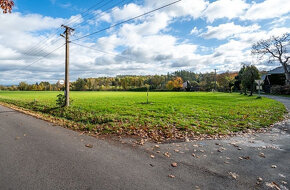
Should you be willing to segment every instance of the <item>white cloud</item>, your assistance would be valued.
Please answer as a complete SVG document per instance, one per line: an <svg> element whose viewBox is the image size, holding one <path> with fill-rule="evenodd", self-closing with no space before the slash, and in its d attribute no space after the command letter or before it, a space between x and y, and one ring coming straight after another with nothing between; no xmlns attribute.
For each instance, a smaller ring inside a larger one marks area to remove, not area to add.
<svg viewBox="0 0 290 190"><path fill-rule="evenodd" d="M206 9L203 14L207 19L210 22L212 22L216 20L216 19L225 18L231 19L239 17L244 14L245 10L250 6L244 1L246 0L218 0L214 2L209 4L209 5Z"/></svg>
<svg viewBox="0 0 290 190"><path fill-rule="evenodd" d="M193 35L197 35L201 33L202 31L202 29L197 29L199 28L195 27L191 30L190 34Z"/></svg>
<svg viewBox="0 0 290 190"><path fill-rule="evenodd" d="M162 10L161 11L166 13L171 16L174 17L190 16L192 18L199 18L202 14L203 10L207 7L208 3L209 5L208 1L204 0L183 0L174 5L169 7ZM171 3L174 1L170 0L157 1L155 0L145 0L145 6L150 8L151 9L155 8L160 7L169 3Z"/></svg>
<svg viewBox="0 0 290 190"><path fill-rule="evenodd" d="M71 80L81 77L113 76L119 74L158 74L170 72L181 69L191 69L197 72L212 71L213 66L221 71L239 69L241 62L251 62L252 58L250 52L251 44L260 39L265 39L272 35L280 35L290 29L287 25L289 15L282 9L284 16L263 23L256 19L246 18L245 13L249 16L253 8L263 3L249 4L242 0L218 0L211 3L205 0L184 0L174 5L108 31L101 34L97 37L93 36L89 40L77 42L105 52L105 53L71 44ZM47 40L63 22L83 22L83 18L79 15L74 16L69 19L55 18L34 14L13 13L9 15L0 15L0 38L1 42L0 49L0 71L1 77L0 84L11 84L11 80L6 80L13 78L13 84L23 80L34 82L44 80L55 81L63 77L64 48L55 52L50 56L24 70L19 69L42 57L60 45L65 41L60 38L56 39L59 33L55 34L55 38ZM171 2L171 0L158 1L154 0L145 0L143 5L131 3L121 7L117 7L100 18L88 21L92 25L85 25L79 28L72 39L103 27L141 14ZM44 40L48 42L38 47L32 52L28 50L39 42ZM213 22L220 18L218 25L208 26L206 21ZM274 19L276 10L269 10L264 7L266 13L270 12ZM187 24L180 30L176 25ZM197 36L192 41L190 34ZM94 13L100 16L100 10ZM248 19L256 21L250 23Z"/></svg>
<svg viewBox="0 0 290 190"><path fill-rule="evenodd" d="M247 11L243 19L253 20L266 19L273 18L277 18L281 16L290 12L290 1L288 0L266 0L260 3L253 3L249 9Z"/></svg>
<svg viewBox="0 0 290 190"><path fill-rule="evenodd" d="M256 31L259 30L260 26L256 24L254 25L247 26L235 25L233 22L229 22L231 23L221 24L216 27L211 26L207 26L207 30L206 32L199 35L207 39L214 38L221 40L233 37L237 37L239 35L243 33Z"/></svg>

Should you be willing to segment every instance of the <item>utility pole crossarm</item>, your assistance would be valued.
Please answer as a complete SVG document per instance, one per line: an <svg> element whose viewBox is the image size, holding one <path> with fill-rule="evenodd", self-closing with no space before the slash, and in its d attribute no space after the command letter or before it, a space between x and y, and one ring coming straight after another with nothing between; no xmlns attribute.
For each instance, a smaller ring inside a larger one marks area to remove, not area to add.
<svg viewBox="0 0 290 190"><path fill-rule="evenodd" d="M65 30L63 34L66 36L60 35L64 37L65 37L66 42L65 65L65 106L68 107L70 103L69 100L70 83L69 80L69 46L70 40L69 42L69 37L74 30L73 28L63 25L62 26Z"/></svg>

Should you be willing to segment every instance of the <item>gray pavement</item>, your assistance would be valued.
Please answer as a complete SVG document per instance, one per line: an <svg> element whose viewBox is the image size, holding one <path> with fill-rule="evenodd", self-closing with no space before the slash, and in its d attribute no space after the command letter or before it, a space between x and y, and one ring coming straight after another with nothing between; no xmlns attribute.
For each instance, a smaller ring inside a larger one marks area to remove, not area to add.
<svg viewBox="0 0 290 190"><path fill-rule="evenodd" d="M252 134L230 138L223 140L209 140L162 144L148 142L142 146L134 144L136 140L128 138L105 139L92 137L57 126L53 126L52 124L0 106L0 189L107 189L276 189L289 189L290 179L290 120L279 123L269 132L261 134ZM289 105L290 99L283 99L279 101L284 101ZM93 145L92 149L85 147L88 143ZM173 162L177 162L177 167L170 166ZM259 183L258 177L262 179Z"/></svg>

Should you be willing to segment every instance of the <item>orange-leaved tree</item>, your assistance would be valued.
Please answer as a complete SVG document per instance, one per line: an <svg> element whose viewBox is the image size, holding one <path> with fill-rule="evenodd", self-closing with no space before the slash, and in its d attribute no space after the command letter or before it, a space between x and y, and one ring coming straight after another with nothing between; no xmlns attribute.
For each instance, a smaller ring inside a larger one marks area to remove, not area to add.
<svg viewBox="0 0 290 190"><path fill-rule="evenodd" d="M0 6L3 11L3 13L11 13L12 9L14 5L14 2L11 0L0 0Z"/></svg>
<svg viewBox="0 0 290 190"><path fill-rule="evenodd" d="M180 90L183 86L183 81L181 77L175 77L175 78L167 83L166 86L168 90Z"/></svg>

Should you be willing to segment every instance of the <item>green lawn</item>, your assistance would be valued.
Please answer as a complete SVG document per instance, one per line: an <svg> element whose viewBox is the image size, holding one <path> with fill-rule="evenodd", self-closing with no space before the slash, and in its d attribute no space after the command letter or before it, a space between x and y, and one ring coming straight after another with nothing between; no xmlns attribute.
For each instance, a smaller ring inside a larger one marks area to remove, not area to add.
<svg viewBox="0 0 290 190"><path fill-rule="evenodd" d="M230 94L224 93L186 92L153 92L149 93L149 98L150 104L146 104L146 92L71 92L71 97L73 100L72 106L68 109L56 108L56 96L61 92L14 92L0 91L0 101L52 115L56 117L65 118L79 123L78 127L74 126L79 130L88 130L100 133L135 134L153 137L160 136L171 138L187 132L190 134L225 134L231 132L241 131L247 129L257 129L262 127L266 127L282 119L286 109L281 103L267 98L258 99L234 93Z"/></svg>

